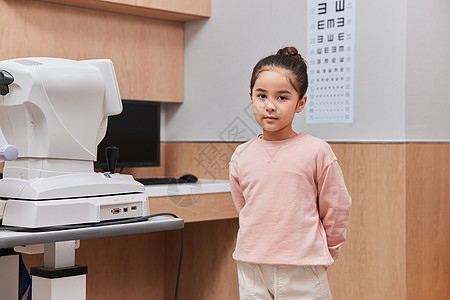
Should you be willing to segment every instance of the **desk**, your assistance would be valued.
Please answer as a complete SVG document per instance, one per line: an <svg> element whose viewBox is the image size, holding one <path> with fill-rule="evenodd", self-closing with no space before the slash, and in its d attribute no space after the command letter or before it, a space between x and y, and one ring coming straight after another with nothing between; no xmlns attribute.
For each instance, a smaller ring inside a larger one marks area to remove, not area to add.
<svg viewBox="0 0 450 300"><path fill-rule="evenodd" d="M178 196L185 195L213 194L216 193L226 193L230 192L230 185L229 180L200 179L195 183L168 184L154 185L150 185L144 186L148 197Z"/></svg>

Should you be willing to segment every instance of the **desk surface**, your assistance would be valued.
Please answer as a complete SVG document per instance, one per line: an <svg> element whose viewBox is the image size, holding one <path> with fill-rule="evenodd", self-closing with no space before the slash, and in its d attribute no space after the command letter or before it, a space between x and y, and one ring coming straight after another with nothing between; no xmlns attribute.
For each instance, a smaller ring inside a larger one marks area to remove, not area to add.
<svg viewBox="0 0 450 300"><path fill-rule="evenodd" d="M230 192L230 185L229 180L200 179L195 183L166 184L156 185L146 185L145 187L146 193L148 197L159 197L170 196L189 195L204 194L219 193L223 193Z"/></svg>
<svg viewBox="0 0 450 300"><path fill-rule="evenodd" d="M10 248L16 246L21 246L35 244L47 243L72 240L76 240L114 236L132 234L170 230L182 229L184 225L184 220L182 219L166 217L153 217L146 221L113 225L95 226L74 229L40 232L21 232L4 230L0 230L0 248Z"/></svg>

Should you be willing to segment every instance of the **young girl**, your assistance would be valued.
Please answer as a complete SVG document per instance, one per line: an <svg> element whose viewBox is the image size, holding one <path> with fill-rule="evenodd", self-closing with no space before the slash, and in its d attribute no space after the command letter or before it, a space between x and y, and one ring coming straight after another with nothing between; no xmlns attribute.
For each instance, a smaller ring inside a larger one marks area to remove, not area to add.
<svg viewBox="0 0 450 300"><path fill-rule="evenodd" d="M342 172L330 147L325 141L304 133L296 133L292 128L293 119L296 113L300 113L305 106L308 83L306 63L294 47L286 47L258 62L253 70L250 86L250 97L255 119L262 128L263 133L238 147L232 157L230 163L230 175L231 191L234 203L239 214L239 229L236 248L232 258L237 259L240 299L332 299L325 270L339 255L339 250L345 239L351 204L351 199L345 186Z"/></svg>

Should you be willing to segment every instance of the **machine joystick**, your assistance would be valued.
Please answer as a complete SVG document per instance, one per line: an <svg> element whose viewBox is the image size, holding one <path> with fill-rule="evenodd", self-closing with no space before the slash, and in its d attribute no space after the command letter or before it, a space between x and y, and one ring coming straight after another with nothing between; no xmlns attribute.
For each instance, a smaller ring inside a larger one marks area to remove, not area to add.
<svg viewBox="0 0 450 300"><path fill-rule="evenodd" d="M119 155L119 148L116 148L118 147L112 145L112 146L107 147L105 150L105 155L108 167L108 171L112 174L114 174L114 173L117 163Z"/></svg>
<svg viewBox="0 0 450 300"><path fill-rule="evenodd" d="M8 72L4 70L0 70L0 95L4 96L8 94L9 92L9 88L8 86L14 82L14 77Z"/></svg>

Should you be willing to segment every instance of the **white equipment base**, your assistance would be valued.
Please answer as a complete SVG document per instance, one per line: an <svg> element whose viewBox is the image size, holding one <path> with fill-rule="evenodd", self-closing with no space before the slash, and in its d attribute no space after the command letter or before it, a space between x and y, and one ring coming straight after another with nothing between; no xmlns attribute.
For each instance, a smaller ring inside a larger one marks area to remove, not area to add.
<svg viewBox="0 0 450 300"><path fill-rule="evenodd" d="M127 194L70 199L50 200L8 200L4 213L2 225L21 227L34 228L63 225L89 223L97 223L101 221L137 217L149 215L149 210L148 199L145 192Z"/></svg>
<svg viewBox="0 0 450 300"><path fill-rule="evenodd" d="M8 177L0 180L0 216L3 211L2 225L10 226L32 228L89 223L97 223L102 221L145 216L149 214L149 208L144 186L133 179L132 175L119 174L93 173L81 173L67 174L44 178L25 179Z"/></svg>

